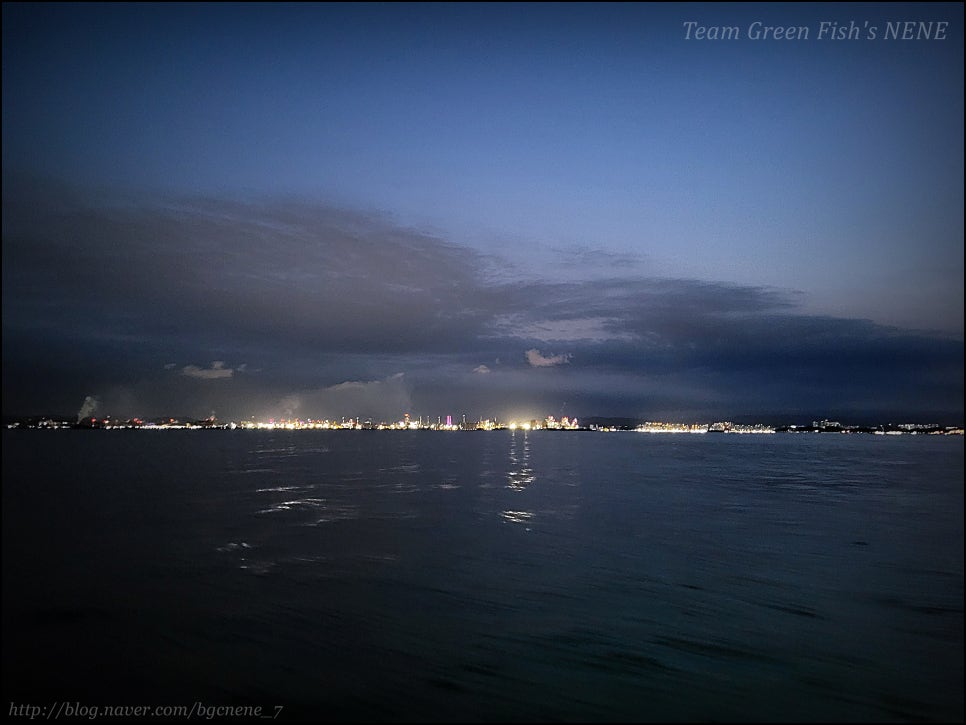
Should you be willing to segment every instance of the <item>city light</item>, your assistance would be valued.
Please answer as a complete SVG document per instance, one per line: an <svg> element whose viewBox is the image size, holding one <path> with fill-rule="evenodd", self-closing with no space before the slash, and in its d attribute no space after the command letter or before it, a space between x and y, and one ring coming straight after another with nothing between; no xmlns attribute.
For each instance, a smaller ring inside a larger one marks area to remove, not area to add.
<svg viewBox="0 0 966 725"><path fill-rule="evenodd" d="M434 423L430 417L412 416L407 413L397 420L390 422L354 417L331 419L272 418L260 421L256 419L221 421L214 416L197 420L185 420L169 417L147 419L140 417L121 419L108 416L77 421L44 417L15 421L7 424L8 429L29 429L60 430L65 429L136 430L210 430L214 429L288 431L320 430L437 431L577 431L608 432L629 431L652 434L736 434L741 435L787 433L863 433L879 435L963 435L964 427L927 423L892 423L872 425L852 425L826 419L812 421L803 425L739 424L728 421L706 422L645 421L634 427L593 423L582 426L576 417L557 417L549 415L542 419L502 421L494 417L480 418L475 422L468 422L464 415L459 422L453 422L453 415L439 416Z"/></svg>

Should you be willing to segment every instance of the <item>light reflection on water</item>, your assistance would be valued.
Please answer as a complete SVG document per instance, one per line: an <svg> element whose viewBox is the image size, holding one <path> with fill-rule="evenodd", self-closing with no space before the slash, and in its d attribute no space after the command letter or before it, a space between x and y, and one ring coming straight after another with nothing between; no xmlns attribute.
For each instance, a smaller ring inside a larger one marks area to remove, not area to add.
<svg viewBox="0 0 966 725"><path fill-rule="evenodd" d="M536 478L530 465L530 445L528 433L524 431L519 436L514 430L510 435L509 464L510 468L507 474L507 487L516 490L522 490L535 482Z"/></svg>
<svg viewBox="0 0 966 725"><path fill-rule="evenodd" d="M283 704L285 717L367 720L961 720L963 715L963 441L864 437L792 436L675 438L518 431L464 434L279 432L54 437L4 434L4 673L11 698L142 701Z"/></svg>

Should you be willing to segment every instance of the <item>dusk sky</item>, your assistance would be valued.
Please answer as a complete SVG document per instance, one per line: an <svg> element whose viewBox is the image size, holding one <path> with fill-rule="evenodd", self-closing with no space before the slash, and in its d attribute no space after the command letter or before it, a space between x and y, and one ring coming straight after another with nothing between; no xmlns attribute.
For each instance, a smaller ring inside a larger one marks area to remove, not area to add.
<svg viewBox="0 0 966 725"><path fill-rule="evenodd" d="M628 416L642 419L810 421L811 417L961 423L963 415L964 134L963 5L939 5L277 4L3 5L3 414L232 417L438 417ZM889 21L949 22L943 38L888 39ZM686 22L741 30L734 39L687 39ZM818 37L822 20L859 27L862 38L836 40ZM803 26L807 39L754 39L760 26Z"/></svg>

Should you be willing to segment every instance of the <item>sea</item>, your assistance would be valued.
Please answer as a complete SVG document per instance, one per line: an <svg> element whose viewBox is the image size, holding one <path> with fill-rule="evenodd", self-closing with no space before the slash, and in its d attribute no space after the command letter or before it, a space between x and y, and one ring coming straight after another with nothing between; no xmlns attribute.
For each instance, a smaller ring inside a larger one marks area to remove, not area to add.
<svg viewBox="0 0 966 725"><path fill-rule="evenodd" d="M748 435L554 431L2 431L3 708L42 707L62 720L122 719L107 708L129 705L217 721L613 722L962 722L964 718L964 444L962 436L806 434Z"/></svg>

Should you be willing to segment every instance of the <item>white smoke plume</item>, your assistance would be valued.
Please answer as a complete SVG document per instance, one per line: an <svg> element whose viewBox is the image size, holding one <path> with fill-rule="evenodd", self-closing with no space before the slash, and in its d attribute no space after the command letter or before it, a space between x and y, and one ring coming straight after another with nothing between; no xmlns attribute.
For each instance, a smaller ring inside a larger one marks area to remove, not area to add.
<svg viewBox="0 0 966 725"><path fill-rule="evenodd" d="M90 417L96 410L99 406L100 402L98 398L94 396L86 396L80 409L77 415L77 421L80 422L84 419Z"/></svg>

